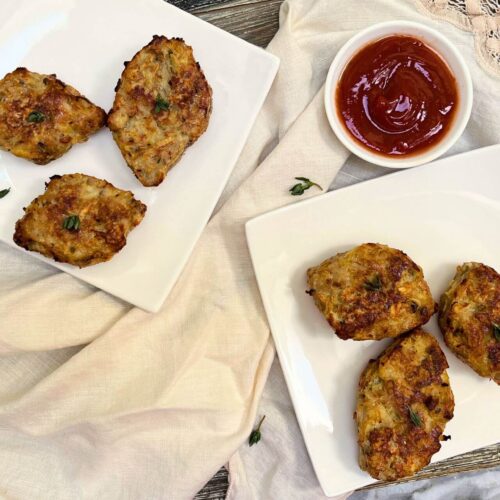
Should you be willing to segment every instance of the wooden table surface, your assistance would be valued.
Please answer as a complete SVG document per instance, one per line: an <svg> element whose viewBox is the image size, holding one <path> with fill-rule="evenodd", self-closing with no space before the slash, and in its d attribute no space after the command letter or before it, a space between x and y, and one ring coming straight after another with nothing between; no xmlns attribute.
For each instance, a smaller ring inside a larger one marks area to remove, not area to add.
<svg viewBox="0 0 500 500"><path fill-rule="evenodd" d="M170 0L171 3L217 26L259 46L266 46L278 28L279 7L283 0ZM500 444L498 444L446 460L427 467L411 479L402 482L447 475L487 468L500 466ZM223 467L206 486L196 495L196 500L223 500L228 486L227 472ZM366 488L378 488L384 486L384 483L377 483Z"/></svg>

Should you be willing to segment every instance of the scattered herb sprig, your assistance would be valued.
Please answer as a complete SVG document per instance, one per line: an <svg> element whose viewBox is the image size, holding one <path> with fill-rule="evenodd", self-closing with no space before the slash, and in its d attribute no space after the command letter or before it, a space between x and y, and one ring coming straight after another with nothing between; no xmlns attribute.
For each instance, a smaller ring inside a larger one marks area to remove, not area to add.
<svg viewBox="0 0 500 500"><path fill-rule="evenodd" d="M72 215L65 217L63 223L63 228L70 231L78 231L80 228L81 223L80 219L78 215Z"/></svg>
<svg viewBox="0 0 500 500"><path fill-rule="evenodd" d="M422 422L421 418L417 412L413 411L411 407L408 407L409 415L412 422L416 427L420 427L422 426Z"/></svg>
<svg viewBox="0 0 500 500"><path fill-rule="evenodd" d="M381 289L382 288L382 284L380 276L378 274L366 281L365 280L364 287L365 289L369 291L376 291Z"/></svg>
<svg viewBox="0 0 500 500"><path fill-rule="evenodd" d="M10 192L11 188L5 188L7 189L0 190L0 199L2 199L4 197Z"/></svg>
<svg viewBox="0 0 500 500"><path fill-rule="evenodd" d="M249 437L249 445L250 447L258 443L261 439L261 433L260 429L265 418L265 414L261 419L256 429L252 431L252 432Z"/></svg>
<svg viewBox="0 0 500 500"><path fill-rule="evenodd" d="M492 326L493 334L496 340L499 341L500 341L500 325L496 323L493 323Z"/></svg>
<svg viewBox="0 0 500 500"><path fill-rule="evenodd" d="M169 102L158 96L156 99L155 103L155 107L154 109L155 113L159 113L160 111L164 111L169 109L170 105Z"/></svg>
<svg viewBox="0 0 500 500"><path fill-rule="evenodd" d="M295 177L295 179L302 182L296 184L290 188L289 192L294 196L299 196L303 194L307 190L314 186L318 187L322 191L322 187L318 184L305 177Z"/></svg>
<svg viewBox="0 0 500 500"><path fill-rule="evenodd" d="M31 123L40 123L44 121L45 119L45 114L39 111L32 111L28 116L27 121Z"/></svg>

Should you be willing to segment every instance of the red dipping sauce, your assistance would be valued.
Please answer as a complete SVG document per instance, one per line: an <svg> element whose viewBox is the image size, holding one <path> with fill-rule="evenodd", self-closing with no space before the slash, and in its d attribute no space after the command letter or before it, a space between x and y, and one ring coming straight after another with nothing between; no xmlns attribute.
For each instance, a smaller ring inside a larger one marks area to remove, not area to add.
<svg viewBox="0 0 500 500"><path fill-rule="evenodd" d="M387 156L406 155L422 152L436 144L445 136L453 121L458 104L458 92L455 78L447 64L441 56L419 39L404 35L395 35L380 39L362 48L349 62L343 71L336 90L335 102L338 114L350 134L362 145L373 151Z"/></svg>

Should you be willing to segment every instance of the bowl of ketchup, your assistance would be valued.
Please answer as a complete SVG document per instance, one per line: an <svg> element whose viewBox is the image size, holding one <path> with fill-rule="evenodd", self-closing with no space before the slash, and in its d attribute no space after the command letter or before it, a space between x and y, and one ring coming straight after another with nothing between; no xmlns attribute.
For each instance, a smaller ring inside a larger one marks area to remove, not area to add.
<svg viewBox="0 0 500 500"><path fill-rule="evenodd" d="M325 86L325 108L331 126L340 141L353 153L369 162L391 168L407 168L426 163L442 155L453 145L463 132L470 116L473 96L471 76L465 62L454 44L435 30L417 23L402 21L393 21L375 25L358 33L341 48L330 67Z"/></svg>

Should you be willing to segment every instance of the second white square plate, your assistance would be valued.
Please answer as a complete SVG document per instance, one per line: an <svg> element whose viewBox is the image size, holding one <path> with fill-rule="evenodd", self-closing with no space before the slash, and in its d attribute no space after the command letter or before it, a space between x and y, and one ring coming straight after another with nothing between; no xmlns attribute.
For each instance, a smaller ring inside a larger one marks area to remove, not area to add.
<svg viewBox="0 0 500 500"><path fill-rule="evenodd" d="M261 216L247 223L247 237L259 286L282 367L308 451L320 483L326 495L337 495L375 482L358 464L357 434L353 418L359 376L370 359L377 357L390 341L343 341L336 337L306 292L306 270L333 255L365 242L384 243L404 251L422 267L435 299L439 298L454 275L456 266L466 261L482 262L500 270L500 170L498 166L500 146L494 146L441 160L419 168L394 174L329 193ZM444 344L434 316L425 328L439 339L450 365L449 374L456 402L455 415L445 429L452 439L442 443L442 448L432 459L437 461L500 441L498 418L500 411L500 388L493 382L480 377L451 353Z"/></svg>
<svg viewBox="0 0 500 500"><path fill-rule="evenodd" d="M131 303L150 311L158 311L178 277L213 210L240 153L277 72L279 60L274 56L160 0L2 0L0 7L0 78L20 65L41 73L53 73L107 111L112 107L115 87L123 69L123 63L149 42L155 34L182 38L191 46L213 90L213 111L207 131L185 154L160 186L148 189L142 186L125 163L108 129L104 128L86 143L74 146L69 153L45 166L38 166L0 151L0 190L10 187L12 192L0 201L0 240L11 245L15 222L23 213L22 208L44 191L44 184L52 175L79 172L105 179L119 188L131 191L149 207L142 224L129 234L127 246L110 261L83 269L53 262L34 253L30 254Z"/></svg>

